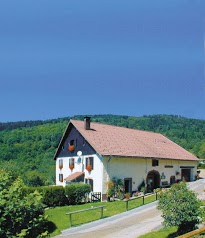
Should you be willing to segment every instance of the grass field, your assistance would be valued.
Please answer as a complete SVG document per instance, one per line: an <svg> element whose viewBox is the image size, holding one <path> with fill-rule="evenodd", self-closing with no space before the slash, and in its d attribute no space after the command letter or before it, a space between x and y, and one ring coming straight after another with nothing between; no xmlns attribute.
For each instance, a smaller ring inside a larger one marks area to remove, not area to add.
<svg viewBox="0 0 205 238"><path fill-rule="evenodd" d="M171 227L167 228L163 228L159 230L154 232L150 232L146 234L139 237L140 238L172 238L176 237L177 228L175 227Z"/></svg>
<svg viewBox="0 0 205 238"><path fill-rule="evenodd" d="M126 211L126 203L123 201L116 201L112 202L105 202L89 203L81 205L69 206L59 207L47 209L45 212L48 216L49 226L49 231L51 236L59 235L61 231L70 227L69 218L67 214L66 216L66 213L74 211L75 211L98 206L103 205L107 206L104 209L104 218L112 216ZM72 222L73 226L78 226L95 220L100 219L100 213L101 211L97 209L98 210L85 211L87 212L73 214L72 217ZM142 201L142 197L138 199L132 200L129 201L128 208L130 210L140 206L143 205ZM150 195L152 196L145 197L145 204L147 204L156 200L156 196L154 195Z"/></svg>

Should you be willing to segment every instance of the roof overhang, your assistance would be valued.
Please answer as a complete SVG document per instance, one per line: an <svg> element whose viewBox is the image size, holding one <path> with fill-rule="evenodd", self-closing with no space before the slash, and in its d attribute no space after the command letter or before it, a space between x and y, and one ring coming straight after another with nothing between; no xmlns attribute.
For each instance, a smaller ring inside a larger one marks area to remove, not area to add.
<svg viewBox="0 0 205 238"><path fill-rule="evenodd" d="M63 134L63 136L62 136L57 149L56 148L55 154L53 158L55 161L59 153L60 149L62 146L64 142L65 138L67 134L67 132L69 128L72 123L71 124L71 120L70 120Z"/></svg>
<svg viewBox="0 0 205 238"><path fill-rule="evenodd" d="M65 178L64 181L69 182L73 182L71 181L75 180L85 174L83 173L85 172L76 172L72 174Z"/></svg>
<svg viewBox="0 0 205 238"><path fill-rule="evenodd" d="M111 157L116 158L128 158L143 159L150 159L165 160L169 160L184 161L192 161L199 162L200 160L200 159L196 157L194 158L186 159L180 158L182 159L176 158L170 158L158 157L154 157L138 156L134 156L118 155L101 155L104 157L113 158Z"/></svg>

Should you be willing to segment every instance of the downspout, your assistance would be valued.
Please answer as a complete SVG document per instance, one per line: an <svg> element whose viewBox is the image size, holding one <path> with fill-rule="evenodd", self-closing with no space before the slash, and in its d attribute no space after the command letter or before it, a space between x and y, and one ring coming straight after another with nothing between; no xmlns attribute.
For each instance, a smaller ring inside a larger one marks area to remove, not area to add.
<svg viewBox="0 0 205 238"><path fill-rule="evenodd" d="M109 168L109 164L111 160L112 156L111 158L111 154L108 159L107 168L107 173L109 176L109 171L110 173ZM107 178L107 182L108 182L110 178L108 177Z"/></svg>

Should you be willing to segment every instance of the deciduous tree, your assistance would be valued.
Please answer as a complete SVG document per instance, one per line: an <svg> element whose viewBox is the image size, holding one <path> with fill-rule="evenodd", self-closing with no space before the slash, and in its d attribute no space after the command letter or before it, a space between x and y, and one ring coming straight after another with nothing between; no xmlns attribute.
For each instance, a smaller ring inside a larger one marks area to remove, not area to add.
<svg viewBox="0 0 205 238"><path fill-rule="evenodd" d="M165 226L177 226L178 228L178 234L182 234L187 232L193 230L199 222L200 218L200 202L197 198L196 194L192 191L187 188L186 183L182 182L182 183L172 185L171 189L169 190L164 190L160 193L159 200L158 209L162 210L162 217L164 218L164 222L163 222Z"/></svg>

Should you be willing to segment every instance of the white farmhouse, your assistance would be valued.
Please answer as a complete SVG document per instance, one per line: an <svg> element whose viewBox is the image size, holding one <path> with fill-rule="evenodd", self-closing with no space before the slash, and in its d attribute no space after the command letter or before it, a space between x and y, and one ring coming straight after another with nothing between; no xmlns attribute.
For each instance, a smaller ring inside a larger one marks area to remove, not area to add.
<svg viewBox="0 0 205 238"><path fill-rule="evenodd" d="M57 149L54 158L56 161L56 184L64 186L72 182L82 182L90 184L93 192L101 192L102 196L102 200L106 199L107 182L114 177L124 180L125 192L132 192L137 191L138 187L144 179L147 186L151 189L174 183L183 179L187 181L193 181L197 173L198 158L164 136L158 133L126 128L91 122L89 117L85 117L84 121L70 120L68 125Z"/></svg>

